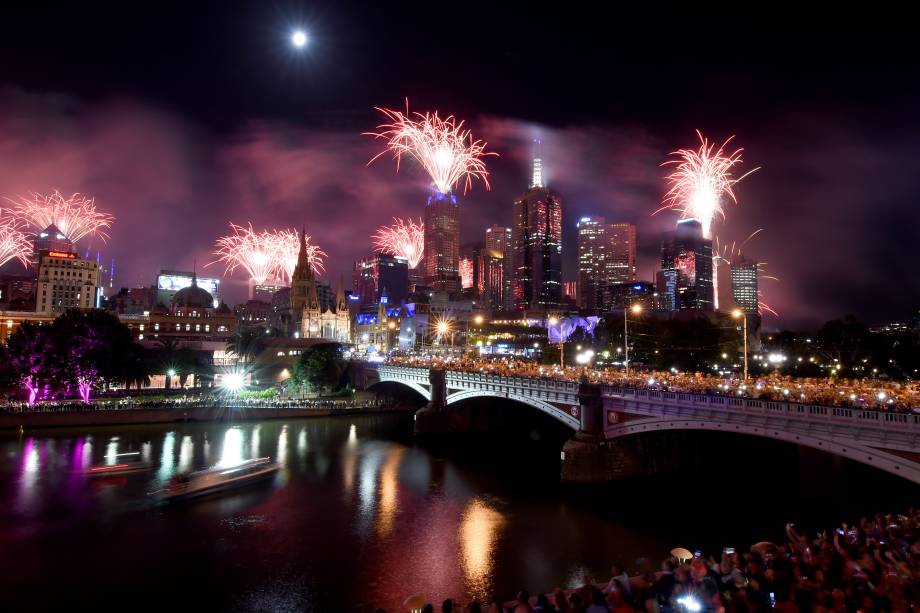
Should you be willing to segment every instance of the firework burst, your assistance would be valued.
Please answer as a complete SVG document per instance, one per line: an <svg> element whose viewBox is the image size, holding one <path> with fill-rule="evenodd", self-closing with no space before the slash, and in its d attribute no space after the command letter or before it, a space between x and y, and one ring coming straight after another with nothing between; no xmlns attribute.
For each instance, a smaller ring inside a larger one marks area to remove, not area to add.
<svg viewBox="0 0 920 613"><path fill-rule="evenodd" d="M370 160L368 165L389 151L397 162L397 171L404 155L414 158L429 175L436 189L441 193L449 193L460 181L464 180L464 193L470 189L474 178L482 180L486 189L490 189L487 170L482 158L496 153L485 151L486 143L472 138L470 130L463 128L463 121L457 122L453 115L442 119L436 111L432 113L408 113L408 99L405 112L376 107L389 121L377 127L380 132L370 132L364 134L385 140L387 144L386 148Z"/></svg>
<svg viewBox="0 0 920 613"><path fill-rule="evenodd" d="M115 217L96 210L94 199L76 193L66 198L56 189L51 195L43 195L32 191L27 197L21 197L16 201L10 200L14 205L14 215L41 231L53 224L73 243L87 236L98 236L104 240L108 238L105 229L110 229Z"/></svg>
<svg viewBox="0 0 920 613"><path fill-rule="evenodd" d="M393 217L393 225L379 227L372 237L375 248L379 253L385 253L404 258L408 261L409 268L414 269L418 266L424 256L424 225L421 219L416 224L411 218L407 221Z"/></svg>
<svg viewBox="0 0 920 613"><path fill-rule="evenodd" d="M697 130L697 134L701 143L698 150L682 149L670 153L676 158L665 161L662 166L674 167L672 172L666 177L669 187L662 201L662 206L655 213L665 210L674 210L680 213L682 219L694 218L700 221L705 238L711 238L711 228L714 218L726 216L722 206L723 196L735 203L739 202L733 190L736 184L759 168L755 168L736 178L732 171L743 162L741 147L729 153L726 148L735 136L730 137L718 147L707 139Z"/></svg>
<svg viewBox="0 0 920 613"><path fill-rule="evenodd" d="M26 227L24 222L13 216L4 217L0 210L0 267L14 259L18 259L24 266L28 266L32 248L28 235L24 231Z"/></svg>
<svg viewBox="0 0 920 613"><path fill-rule="evenodd" d="M251 223L246 227L239 226L231 222L230 227L233 233L217 239L214 254L219 257L214 263L221 262L225 264L225 273L230 274L238 267L244 268L249 274L252 281L257 284L261 284L271 277L277 275L281 261L278 255L277 243L273 234L266 232L257 233L253 229Z"/></svg>
<svg viewBox="0 0 920 613"><path fill-rule="evenodd" d="M279 276L285 276L288 283L292 280L299 255L300 245L300 237L297 231L292 229L286 229L269 232L275 244L281 269ZM311 236L305 235L306 248L308 261L315 275L322 275L325 271L323 259L327 254L320 247L310 244Z"/></svg>

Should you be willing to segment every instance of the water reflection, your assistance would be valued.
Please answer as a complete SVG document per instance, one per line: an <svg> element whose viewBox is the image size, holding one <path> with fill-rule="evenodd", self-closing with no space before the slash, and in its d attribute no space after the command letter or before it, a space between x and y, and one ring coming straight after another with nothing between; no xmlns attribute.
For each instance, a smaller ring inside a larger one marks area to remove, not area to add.
<svg viewBox="0 0 920 613"><path fill-rule="evenodd" d="M241 429L238 427L232 427L225 430L221 453L221 458L217 465L221 466L228 466L238 464L243 460L243 438Z"/></svg>
<svg viewBox="0 0 920 613"><path fill-rule="evenodd" d="M194 449L194 445L191 436L186 435L182 437L182 441L180 445L178 471L181 473L190 471L192 467Z"/></svg>
<svg viewBox="0 0 920 613"><path fill-rule="evenodd" d="M503 515L478 498L474 498L469 501L463 513L459 529L460 559L468 589L473 596L480 599L486 599L491 593L494 562L495 547L506 521Z"/></svg>
<svg viewBox="0 0 920 613"><path fill-rule="evenodd" d="M40 463L39 451L38 446L33 438L29 437L26 441L22 455L19 479L19 504L17 505L21 512L27 512L32 509L37 493L36 488Z"/></svg>
<svg viewBox="0 0 920 613"><path fill-rule="evenodd" d="M391 449L381 470L379 488L380 493L379 512L378 519L376 524L378 537L385 538L392 532L398 511L399 469L406 450L403 446Z"/></svg>
<svg viewBox="0 0 920 613"><path fill-rule="evenodd" d="M279 435L278 440L275 458L277 462L283 466L287 466L288 444L288 428L287 424L284 424Z"/></svg>
<svg viewBox="0 0 920 613"><path fill-rule="evenodd" d="M173 476L173 466L175 439L175 432L171 431L165 435L163 443L160 461L160 467L157 474L161 481L165 481L169 479Z"/></svg>
<svg viewBox="0 0 920 613"><path fill-rule="evenodd" d="M106 447L105 460L105 464L110 465L115 464L117 459L119 438L118 436L114 436L110 438L110 439Z"/></svg>

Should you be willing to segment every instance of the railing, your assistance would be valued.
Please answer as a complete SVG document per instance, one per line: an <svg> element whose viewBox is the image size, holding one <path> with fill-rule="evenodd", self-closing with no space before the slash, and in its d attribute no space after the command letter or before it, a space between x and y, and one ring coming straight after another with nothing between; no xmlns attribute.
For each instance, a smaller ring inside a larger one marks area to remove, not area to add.
<svg viewBox="0 0 920 613"><path fill-rule="evenodd" d="M694 407L702 405L723 410L740 410L744 412L770 417L777 416L795 419L808 419L841 424L860 425L902 430L906 428L920 432L920 414L888 413L878 410L791 403L787 402L708 395L701 395L629 388L617 386L604 386L604 395L617 395L632 399L653 401L657 404L667 404L685 407L688 403Z"/></svg>
<svg viewBox="0 0 920 613"><path fill-rule="evenodd" d="M871 426L891 430L901 430L906 429L920 433L920 414L888 413L880 410L838 407L716 395L706 395L643 389L607 385L603 387L604 396L617 395L638 400L646 400L683 407L709 407L714 409L736 411L768 417L774 416L801 420L805 419L839 424ZM445 378L448 386L460 389L476 387L480 385L515 389L524 394L534 394L544 399L569 400L578 390L578 383L551 379L504 376L465 371L446 371ZM389 376L396 378L404 377L413 381L428 381L428 368L423 368L380 365L378 369L381 374L387 371ZM562 394L570 397L563 399Z"/></svg>

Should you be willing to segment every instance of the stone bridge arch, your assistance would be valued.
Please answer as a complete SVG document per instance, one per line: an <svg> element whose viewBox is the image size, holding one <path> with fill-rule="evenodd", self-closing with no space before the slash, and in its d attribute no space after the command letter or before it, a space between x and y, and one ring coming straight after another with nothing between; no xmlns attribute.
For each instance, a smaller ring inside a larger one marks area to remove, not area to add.
<svg viewBox="0 0 920 613"><path fill-rule="evenodd" d="M509 393L479 390L460 390L448 395L446 399L446 405L450 405L473 398L495 398L511 400L534 408L562 423L573 430L579 430L578 406L566 410L548 402L533 397Z"/></svg>

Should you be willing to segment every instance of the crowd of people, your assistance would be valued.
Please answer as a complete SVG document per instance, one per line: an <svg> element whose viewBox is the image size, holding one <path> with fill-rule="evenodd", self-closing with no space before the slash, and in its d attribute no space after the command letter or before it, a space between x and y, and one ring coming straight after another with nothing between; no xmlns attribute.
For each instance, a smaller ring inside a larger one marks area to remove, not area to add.
<svg viewBox="0 0 920 613"><path fill-rule="evenodd" d="M676 549L656 567L647 558L639 559L630 570L622 564L613 564L610 581L599 583L587 576L580 587L532 596L522 590L513 601L484 603L470 602L462 608L449 599L439 609L446 613L465 611L471 613L623 613L734 612L779 611L785 613L909 612L917 610L920 604L920 510L912 510L905 514L880 514L862 519L854 526L845 525L809 536L791 524L787 525L785 543L759 542L743 552L726 547L718 556ZM429 603L422 611L434 613L435 607Z"/></svg>
<svg viewBox="0 0 920 613"><path fill-rule="evenodd" d="M531 361L509 358L496 359L464 357L391 356L386 359L389 364L420 367L436 366L448 369L511 377L523 377L575 381L584 376L591 382L623 387L709 395L723 395L736 397L793 402L808 404L901 412L920 412L920 383L913 381L885 381L870 379L821 378L797 378L775 372L752 377L746 381L736 376L718 376L707 374L672 371L632 371L628 376L623 369L603 369L579 366L544 365Z"/></svg>

